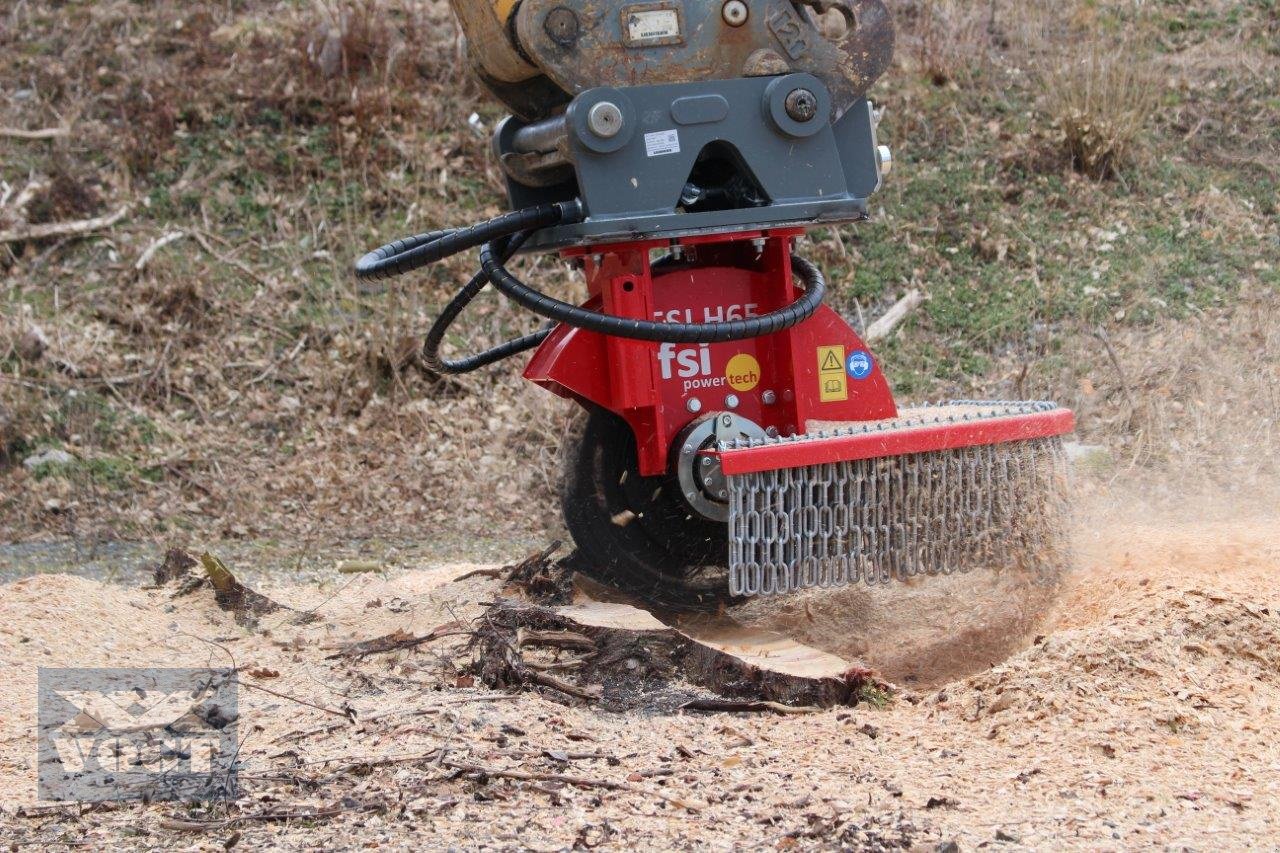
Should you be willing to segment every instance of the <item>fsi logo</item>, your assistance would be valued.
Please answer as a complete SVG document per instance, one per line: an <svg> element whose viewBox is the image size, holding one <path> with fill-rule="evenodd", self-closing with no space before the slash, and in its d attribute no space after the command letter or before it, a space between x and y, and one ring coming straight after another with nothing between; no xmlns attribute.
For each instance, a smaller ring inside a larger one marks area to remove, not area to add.
<svg viewBox="0 0 1280 853"><path fill-rule="evenodd" d="M664 343L659 346L658 355L660 375L664 381L680 378L683 392L726 387L726 385L736 391L745 392L755 389L762 380L761 366L754 356L740 352L729 359L723 375L713 375L713 362L711 347L705 344L694 347L677 348L674 344Z"/></svg>
<svg viewBox="0 0 1280 853"><path fill-rule="evenodd" d="M685 392L724 386L727 381L724 376L712 377L712 359L710 347L705 344L694 347L677 348L673 343L664 343L659 346L658 355L661 379L671 380L677 377L683 380L681 389Z"/></svg>
<svg viewBox="0 0 1280 853"><path fill-rule="evenodd" d="M159 800L203 800L236 797L235 774L237 700L236 679L231 671L199 669L40 669L38 677L38 793L45 800L86 801L142 799Z"/></svg>
<svg viewBox="0 0 1280 853"><path fill-rule="evenodd" d="M673 343L663 343L659 348L658 356L661 376L664 380L671 380L676 372L682 378L711 375L711 356L709 345L703 344L696 348L683 348L678 350ZM673 361L675 366L673 371Z"/></svg>
<svg viewBox="0 0 1280 853"><path fill-rule="evenodd" d="M871 375L874 369L874 361L870 353L858 349L849 355L846 364L846 368L849 375L856 380L865 380Z"/></svg>

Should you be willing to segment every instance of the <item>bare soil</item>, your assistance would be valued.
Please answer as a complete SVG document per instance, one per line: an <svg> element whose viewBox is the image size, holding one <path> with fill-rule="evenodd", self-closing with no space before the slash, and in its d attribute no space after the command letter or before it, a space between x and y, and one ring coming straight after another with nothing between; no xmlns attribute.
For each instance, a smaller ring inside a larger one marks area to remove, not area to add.
<svg viewBox="0 0 1280 853"><path fill-rule="evenodd" d="M1082 528L1080 569L1069 579L1054 615L1036 612L1044 633L1024 641L1024 612L1002 615L1005 583L972 577L885 591L812 595L788 605L810 639L836 638L841 625L866 648L865 660L913 674L929 689L903 687L886 703L794 716L608 713L552 692L495 693L471 682L465 636L451 636L394 654L329 660L341 645L402 630L417 635L479 615L499 583L464 566L421 566L386 577L360 574L323 589L311 584L262 589L278 601L320 617L301 626L286 612L265 617L256 632L242 627L204 591L174 599L172 589L125 588L58 574L7 583L0 606L0 778L6 836L22 841L141 847L224 843L233 837L255 846L366 845L523 848L824 847L910 848L956 842L964 850L990 844L1053 848L1273 846L1280 837L1280 750L1271 734L1280 722L1280 522L1274 515L1182 523L1117 509L1119 502ZM37 666L229 665L241 670L242 798L229 806L122 805L94 811L34 804L34 684ZM1008 643L1021 649L988 669ZM284 811L292 820L263 820Z"/></svg>

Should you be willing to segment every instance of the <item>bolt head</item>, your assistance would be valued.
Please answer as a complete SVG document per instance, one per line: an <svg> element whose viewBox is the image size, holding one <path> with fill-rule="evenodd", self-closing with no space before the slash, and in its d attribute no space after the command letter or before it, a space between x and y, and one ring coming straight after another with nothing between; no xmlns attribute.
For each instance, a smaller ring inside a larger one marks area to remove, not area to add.
<svg viewBox="0 0 1280 853"><path fill-rule="evenodd" d="M817 96L811 91L803 88L797 88L787 95L784 105L787 115L795 121L803 123L813 120L817 116L818 102Z"/></svg>
<svg viewBox="0 0 1280 853"><path fill-rule="evenodd" d="M740 0L727 0L722 7L722 17L726 24L733 27L739 27L745 24L749 17L749 9L746 4Z"/></svg>
<svg viewBox="0 0 1280 853"><path fill-rule="evenodd" d="M703 407L701 401L697 398L690 398L686 403L686 409L691 413L696 414L701 411Z"/></svg>
<svg viewBox="0 0 1280 853"><path fill-rule="evenodd" d="M772 405L776 404L778 398L776 392L772 390L767 390L762 396L763 403L767 405Z"/></svg>
<svg viewBox="0 0 1280 853"><path fill-rule="evenodd" d="M547 16L544 23L544 29L549 38L558 44L567 47L573 45L578 39L580 28L578 17L571 9L561 6L552 10Z"/></svg>
<svg viewBox="0 0 1280 853"><path fill-rule="evenodd" d="M592 106L588 114L588 126L592 133L602 138L609 139L616 137L623 129L623 115L621 110L615 103L603 101Z"/></svg>
<svg viewBox="0 0 1280 853"><path fill-rule="evenodd" d="M738 396L734 394L728 394L725 399L725 403L728 408L733 409L737 408L740 404L740 400Z"/></svg>

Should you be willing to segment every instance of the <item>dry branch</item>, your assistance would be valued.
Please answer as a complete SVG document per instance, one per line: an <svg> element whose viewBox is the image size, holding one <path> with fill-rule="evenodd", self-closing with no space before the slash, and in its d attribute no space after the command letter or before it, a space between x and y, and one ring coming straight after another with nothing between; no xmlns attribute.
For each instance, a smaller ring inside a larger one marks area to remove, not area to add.
<svg viewBox="0 0 1280 853"><path fill-rule="evenodd" d="M53 237L79 236L108 228L122 220L129 212L129 206L127 205L111 214L90 219L34 225L0 232L0 244L47 239Z"/></svg>
<svg viewBox="0 0 1280 853"><path fill-rule="evenodd" d="M537 781L556 782L586 788L602 788L610 790L637 790L626 784L609 780L595 779L559 774L500 769L445 760L444 765L459 772L520 781Z"/></svg>
<svg viewBox="0 0 1280 853"><path fill-rule="evenodd" d="M0 137L23 140L46 140L68 136L71 130L67 127L58 127L29 130L17 128L0 127Z"/></svg>
<svg viewBox="0 0 1280 853"><path fill-rule="evenodd" d="M236 269L265 287L270 287L271 283L267 278L255 271L242 261L217 251L211 244L205 235L198 231L193 231L191 235L201 247L206 252L217 260Z"/></svg>
<svg viewBox="0 0 1280 853"><path fill-rule="evenodd" d="M757 701L707 700L702 699L686 702L681 706L682 710L717 712L762 713L769 712L785 715L800 715L819 712L823 709L813 706L788 706L780 703L767 701Z"/></svg>
<svg viewBox="0 0 1280 853"><path fill-rule="evenodd" d="M869 344L888 338L900 324L926 300L925 296L919 289L912 289L892 306L884 315L867 327L864 340Z"/></svg>
<svg viewBox="0 0 1280 853"><path fill-rule="evenodd" d="M255 822L285 822L295 820L316 820L335 817L341 814L344 810L341 805L336 804L320 809L314 810L292 811L282 810L242 815L227 819L207 821L173 818L165 818L160 821L161 828L178 831L200 832L228 828L242 823Z"/></svg>
<svg viewBox="0 0 1280 853"><path fill-rule="evenodd" d="M455 621L436 627L424 636L415 636L409 632L401 630L376 638L347 645L333 655L329 655L326 659L331 660L341 658L355 658L413 648L435 640L450 636L469 636L470 632L463 629L462 623Z"/></svg>
<svg viewBox="0 0 1280 853"><path fill-rule="evenodd" d="M11 198L6 194L3 201L4 213L9 220L15 220L23 218L25 210L36 197L41 192L48 188L48 184L39 180L31 180L24 188Z"/></svg>
<svg viewBox="0 0 1280 853"><path fill-rule="evenodd" d="M185 237L185 231L173 231L162 236L151 243L140 255L134 266L136 272L142 272L149 264L159 250L164 247Z"/></svg>

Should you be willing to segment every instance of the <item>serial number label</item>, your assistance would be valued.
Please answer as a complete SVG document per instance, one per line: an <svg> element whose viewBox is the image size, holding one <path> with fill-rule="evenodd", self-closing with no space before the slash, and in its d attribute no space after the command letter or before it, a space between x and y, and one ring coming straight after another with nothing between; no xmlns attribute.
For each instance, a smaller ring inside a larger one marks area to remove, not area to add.
<svg viewBox="0 0 1280 853"><path fill-rule="evenodd" d="M681 24L679 12L674 9L650 9L632 11L626 15L627 37L626 41L629 46L634 46L677 41L681 38Z"/></svg>
<svg viewBox="0 0 1280 853"><path fill-rule="evenodd" d="M649 133L644 136L647 156L654 157L680 153L681 149L678 130L672 130Z"/></svg>

